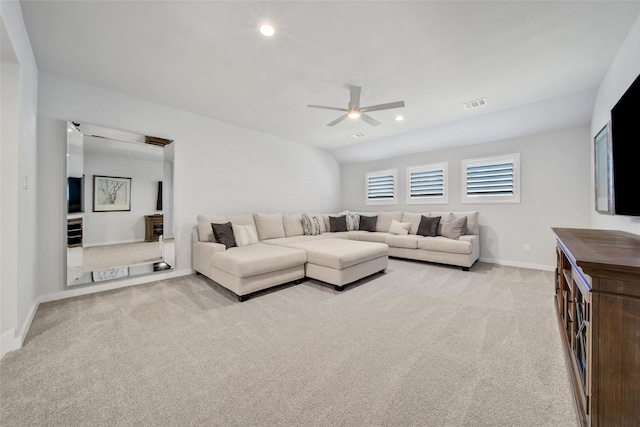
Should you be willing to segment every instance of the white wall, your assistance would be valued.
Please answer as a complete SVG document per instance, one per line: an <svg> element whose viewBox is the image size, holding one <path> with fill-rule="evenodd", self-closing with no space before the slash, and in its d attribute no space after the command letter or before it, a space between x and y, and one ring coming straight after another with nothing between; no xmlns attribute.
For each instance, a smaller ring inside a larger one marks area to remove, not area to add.
<svg viewBox="0 0 640 427"><path fill-rule="evenodd" d="M591 194L595 194L594 183L594 152L593 141L596 135L610 119L610 111L627 89L640 73L640 17L639 17L621 47L600 86L595 105L591 125ZM595 195L591 200L591 227L598 229L617 229L640 234L640 217L635 217L601 214L595 211Z"/></svg>
<svg viewBox="0 0 640 427"><path fill-rule="evenodd" d="M176 242L176 267L178 271L191 271L191 231L196 222L196 216L201 213L302 212L338 211L340 207L340 167L332 156L320 150L193 114L44 73L40 73L38 110L43 122L50 120L63 121L71 120L143 134L173 139L175 144L174 177L174 231ZM40 293L44 295L63 291L63 283L58 278L64 265L63 246L48 254L54 280L41 283ZM39 146L46 145L51 154L61 158L65 156L66 136L56 133L39 137ZM66 179L55 167L51 168L47 161L39 165L44 180L52 191L58 191L57 187L63 188ZM47 224L40 237L45 240L63 226L59 220L47 220L48 209L63 209L51 206L40 211L40 215Z"/></svg>
<svg viewBox="0 0 640 427"><path fill-rule="evenodd" d="M348 164L342 166L342 207L356 211L402 211L419 212L442 211L480 211L481 260L525 267L552 269L555 265L555 239L550 227L589 227L589 128L585 126L555 131L529 136L455 148L428 152L372 162ZM461 160L520 152L521 170L521 204L461 204ZM445 205L426 205L406 204L406 167L448 161L449 203ZM366 205L365 194L365 172L388 169L398 168L398 205ZM525 252L523 246L527 243L531 245L531 252Z"/></svg>
<svg viewBox="0 0 640 427"><path fill-rule="evenodd" d="M136 242L145 241L145 223L144 216L156 214L158 182L163 180L164 174L164 162L161 158L157 160L146 160L116 156L97 154L85 149L84 154L84 163L85 183L84 187L83 242L84 247L99 245ZM93 212L93 175L124 177L131 178L131 210L116 212ZM161 150L161 148L154 147L152 149Z"/></svg>
<svg viewBox="0 0 640 427"><path fill-rule="evenodd" d="M22 15L20 3L16 1L1 1L0 12L4 35L2 43L10 48L18 66L17 73L17 98L2 100L3 127L7 124L4 115L6 110L12 122L9 126L13 129L8 137L3 130L2 141L2 222L4 227L2 232L1 249L2 259L0 290L2 298L2 307L12 306L11 319L6 319L4 313L0 317L3 321L0 327L0 356L21 345L37 306L36 298L37 254L35 250L38 235L37 212L36 126L38 84L38 72ZM11 258L6 266L4 258L8 253L13 253L16 261ZM16 237L4 233L8 228L17 231ZM5 215L5 208L9 209L11 215Z"/></svg>

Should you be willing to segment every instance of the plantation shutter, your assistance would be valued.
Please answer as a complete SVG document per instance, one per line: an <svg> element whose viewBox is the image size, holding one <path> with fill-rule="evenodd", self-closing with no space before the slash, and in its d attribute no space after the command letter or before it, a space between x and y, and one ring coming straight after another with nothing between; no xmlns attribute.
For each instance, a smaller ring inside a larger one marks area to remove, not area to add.
<svg viewBox="0 0 640 427"><path fill-rule="evenodd" d="M366 196L367 204L393 204L397 203L396 194L396 187L397 169L391 170L368 172L366 175Z"/></svg>
<svg viewBox="0 0 640 427"><path fill-rule="evenodd" d="M467 196L509 196L514 195L514 165L512 161L508 163L501 163L479 166L467 166L466 191Z"/></svg>
<svg viewBox="0 0 640 427"><path fill-rule="evenodd" d="M413 199L423 198L444 197L444 172L441 168L434 170L419 170L411 171L409 179L410 183L410 197Z"/></svg>
<svg viewBox="0 0 640 427"><path fill-rule="evenodd" d="M462 192L462 203L520 203L520 153L502 155L482 158L462 160L461 176Z"/></svg>

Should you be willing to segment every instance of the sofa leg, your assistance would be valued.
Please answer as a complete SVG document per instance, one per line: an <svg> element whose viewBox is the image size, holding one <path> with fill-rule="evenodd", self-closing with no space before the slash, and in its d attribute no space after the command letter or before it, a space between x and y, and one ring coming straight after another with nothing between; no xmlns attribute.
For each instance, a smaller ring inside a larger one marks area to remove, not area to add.
<svg viewBox="0 0 640 427"><path fill-rule="evenodd" d="M243 302L247 300L248 299L246 295L237 295L237 298L239 302Z"/></svg>
<svg viewBox="0 0 640 427"><path fill-rule="evenodd" d="M336 286L338 285L334 286L335 290L339 292L340 292L344 290L344 286Z"/></svg>
<svg viewBox="0 0 640 427"><path fill-rule="evenodd" d="M470 267L461 267L462 271L466 271L466 272L470 271Z"/></svg>

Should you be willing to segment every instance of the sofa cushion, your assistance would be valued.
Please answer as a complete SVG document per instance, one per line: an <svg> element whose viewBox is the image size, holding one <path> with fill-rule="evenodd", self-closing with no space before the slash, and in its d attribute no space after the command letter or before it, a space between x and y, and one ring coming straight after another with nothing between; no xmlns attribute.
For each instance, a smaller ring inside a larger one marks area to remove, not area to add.
<svg viewBox="0 0 640 427"><path fill-rule="evenodd" d="M442 236L452 239L457 239L464 234L467 228L467 218L466 216L456 219L453 214L450 214L446 222L442 224L441 233Z"/></svg>
<svg viewBox="0 0 640 427"><path fill-rule="evenodd" d="M225 223L231 221L226 216L218 215L198 215L197 218L198 233L199 241L210 241L215 242L215 238L211 224L214 223Z"/></svg>
<svg viewBox="0 0 640 427"><path fill-rule="evenodd" d="M256 244L258 243L258 237L254 227L248 225L232 224L233 232L236 243L238 247L246 246Z"/></svg>
<svg viewBox="0 0 640 427"><path fill-rule="evenodd" d="M304 234L302 223L302 218L300 214L296 214L292 215L283 215L283 225L285 233L285 237L300 236Z"/></svg>
<svg viewBox="0 0 640 427"><path fill-rule="evenodd" d="M429 237L433 237L437 236L438 227L440 222L441 217L425 217L424 214L421 218L417 233L419 235Z"/></svg>
<svg viewBox="0 0 640 427"><path fill-rule="evenodd" d="M396 235L407 235L409 232L411 225L411 223L406 222L408 223L398 221L394 219L393 219L389 228L389 233Z"/></svg>
<svg viewBox="0 0 640 427"><path fill-rule="evenodd" d="M329 215L330 228L329 231L333 233L334 232L346 232L347 230L346 215L338 215L340 216Z"/></svg>
<svg viewBox="0 0 640 427"><path fill-rule="evenodd" d="M423 239L423 236L413 235L392 235L386 238L386 244L391 247L404 248L413 249L417 249L419 240Z"/></svg>
<svg viewBox="0 0 640 427"><path fill-rule="evenodd" d="M359 227L359 231L364 231L375 232L376 230L376 226L378 218L377 216L368 216L360 215Z"/></svg>
<svg viewBox="0 0 640 427"><path fill-rule="evenodd" d="M392 221L394 219L398 221L402 221L402 211L395 211L393 212L378 212L378 218L375 231L382 232L388 232Z"/></svg>
<svg viewBox="0 0 640 427"><path fill-rule="evenodd" d="M472 246L470 241L462 240L455 240L440 236L435 237L427 237L421 238L418 242L418 248L424 250L457 254L471 254L472 250Z"/></svg>
<svg viewBox="0 0 640 427"><path fill-rule="evenodd" d="M217 243L224 244L226 248L237 247L235 240L232 226L231 222L227 222L223 224L219 224L213 223L211 224L215 239Z"/></svg>
<svg viewBox="0 0 640 427"><path fill-rule="evenodd" d="M370 242L385 243L389 237L390 237L395 235L389 233L375 232L368 232L364 233L355 235L356 238L351 240L367 241Z"/></svg>
<svg viewBox="0 0 640 427"><path fill-rule="evenodd" d="M302 265L306 262L306 255L304 251L278 246L259 243L250 246L231 248L225 251L214 254L212 258L214 267L227 272L237 277L248 277L271 272Z"/></svg>
<svg viewBox="0 0 640 427"><path fill-rule="evenodd" d="M342 269L376 258L388 255L388 246L382 244L366 242L356 242L348 240L338 239L325 239L308 242L302 242L293 244L288 247L303 249L306 253L308 263L335 269Z"/></svg>
<svg viewBox="0 0 640 427"><path fill-rule="evenodd" d="M402 222L407 222L411 224L410 231L409 229L409 234L417 234L417 232L420 222L421 218L423 214L419 213L407 212L403 212L402 218Z"/></svg>
<svg viewBox="0 0 640 427"><path fill-rule="evenodd" d="M275 238L281 238L285 237L285 233L282 215L278 213L272 214L256 213L253 215L259 240L263 240Z"/></svg>

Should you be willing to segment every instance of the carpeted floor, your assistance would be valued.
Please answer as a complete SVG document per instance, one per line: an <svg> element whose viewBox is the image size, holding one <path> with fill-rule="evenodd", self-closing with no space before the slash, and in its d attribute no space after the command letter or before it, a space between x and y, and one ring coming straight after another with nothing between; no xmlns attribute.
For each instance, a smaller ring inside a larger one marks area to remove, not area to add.
<svg viewBox="0 0 640 427"><path fill-rule="evenodd" d="M312 281L269 292L242 303L206 278L194 275L49 303L41 304L23 348L6 355L0 363L0 425L5 426L197 426L537 426L577 426L575 412L552 301L552 273L478 263L468 273L451 267L391 259L387 273L346 288L342 293Z"/></svg>

